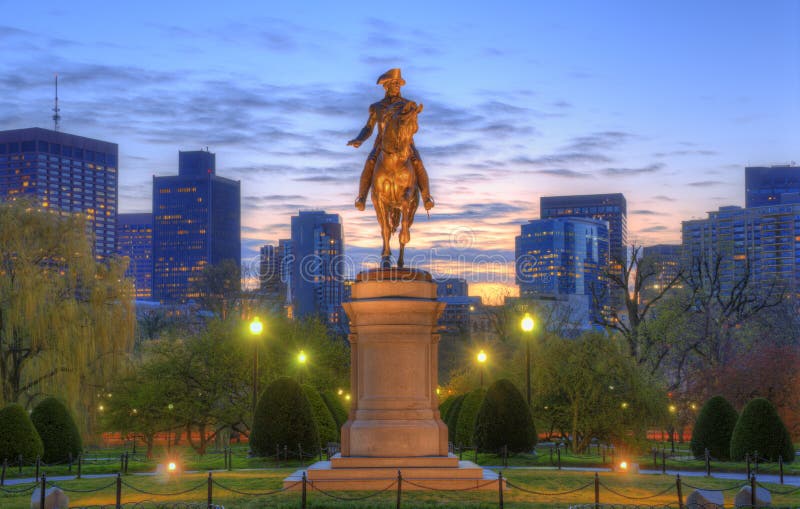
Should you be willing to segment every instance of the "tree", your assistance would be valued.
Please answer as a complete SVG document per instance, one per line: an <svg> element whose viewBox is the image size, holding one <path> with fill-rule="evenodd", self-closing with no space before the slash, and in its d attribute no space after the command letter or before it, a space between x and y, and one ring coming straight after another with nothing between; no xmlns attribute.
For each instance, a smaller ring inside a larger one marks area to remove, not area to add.
<svg viewBox="0 0 800 509"><path fill-rule="evenodd" d="M447 414L443 419L448 428L448 440L451 442L455 442L455 435L457 427L459 413L464 400L467 394L462 394L457 396L449 408Z"/></svg>
<svg viewBox="0 0 800 509"><path fill-rule="evenodd" d="M507 446L510 452L527 452L532 450L537 442L537 436L529 408L518 389L508 379L500 379L491 385L488 389L476 416L474 436L476 445L480 450L489 451L499 451L501 447Z"/></svg>
<svg viewBox="0 0 800 509"><path fill-rule="evenodd" d="M615 337L592 332L574 340L551 337L543 342L537 353L537 361L534 366L535 394L534 409L547 409L547 415L556 421L554 425L570 435L572 446L576 452L583 452L594 438L623 442L644 440L647 426L664 421L668 405L664 392L660 392L658 383L629 356L626 347Z"/></svg>
<svg viewBox="0 0 800 509"><path fill-rule="evenodd" d="M270 384L262 394L257 404L255 419L250 439L252 451L258 456L268 456L273 454L277 447L287 446L291 448L300 445L304 451L316 451L319 447L318 434L310 405L300 385L292 379L284 377L277 380Z"/></svg>
<svg viewBox="0 0 800 509"><path fill-rule="evenodd" d="M339 398L331 392L327 391L320 392L320 394L325 404L331 413L336 423L337 431L337 441L339 437L339 431L348 418L348 412L344 407Z"/></svg>
<svg viewBox="0 0 800 509"><path fill-rule="evenodd" d="M22 406L18 404L11 404L0 410L0 458L14 463L21 456L23 461L31 462L40 457L44 452L42 441L28 415Z"/></svg>
<svg viewBox="0 0 800 509"><path fill-rule="evenodd" d="M725 461L730 458L731 437L738 418L738 414L731 404L724 398L720 396L715 396L706 402L699 413L694 427L690 446L695 458L703 458L707 448L712 458Z"/></svg>
<svg viewBox="0 0 800 509"><path fill-rule="evenodd" d="M195 291L199 296L199 301L204 308L210 311L223 320L227 319L231 312L238 304L241 297L241 276L240 269L234 260L226 259L215 265L206 265L194 287Z"/></svg>
<svg viewBox="0 0 800 509"><path fill-rule="evenodd" d="M120 366L132 348L134 316L131 281L124 278L125 264L123 260L112 259L102 263L95 262L83 219L77 215L64 216L19 200L0 203L0 402L20 402L28 406L43 394L59 394L66 400L75 402L87 418L83 426L90 427L96 392Z"/></svg>
<svg viewBox="0 0 800 509"><path fill-rule="evenodd" d="M462 402L456 425L454 443L463 446L470 446L474 444L474 438L476 417L484 398L486 392L482 387L467 394Z"/></svg>
<svg viewBox="0 0 800 509"><path fill-rule="evenodd" d="M732 433L730 454L731 458L738 461L744 460L747 453L752 457L756 455L774 463L781 456L784 462L793 462L795 455L795 450L788 432L772 404L764 398L757 398L746 404Z"/></svg>
<svg viewBox="0 0 800 509"><path fill-rule="evenodd" d="M76 458L82 450L82 440L75 422L66 406L54 397L49 397L40 402L32 411L30 418L42 441L44 449L42 460L47 463L58 463L65 462L70 458Z"/></svg>
<svg viewBox="0 0 800 509"><path fill-rule="evenodd" d="M303 385L302 387L310 405L319 436L319 440L320 444L326 444L329 442L339 442L339 430L332 414L319 393L315 388L308 385Z"/></svg>
<svg viewBox="0 0 800 509"><path fill-rule="evenodd" d="M629 355L640 365L648 365L651 374L655 374L660 368L662 363L670 352L670 345L661 334L655 334L647 327L654 313L654 306L682 281L683 272L680 270L657 286L653 284L661 274L657 256L642 256L642 246L633 245L630 260L626 264L621 260L615 260L613 266L619 270L607 269L604 274L609 283L608 287L593 288L593 298L596 303L611 295L622 295L622 307L612 306L609 313L600 316L600 324L619 332L625 339Z"/></svg>

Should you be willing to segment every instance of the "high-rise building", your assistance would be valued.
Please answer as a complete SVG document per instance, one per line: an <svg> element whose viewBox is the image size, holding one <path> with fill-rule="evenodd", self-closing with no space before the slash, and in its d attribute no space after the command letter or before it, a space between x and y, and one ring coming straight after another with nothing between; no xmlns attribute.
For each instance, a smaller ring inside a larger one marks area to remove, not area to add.
<svg viewBox="0 0 800 509"><path fill-rule="evenodd" d="M719 271L720 287L723 294L729 294L744 276L749 276L753 288L768 289L774 284L796 298L800 298L800 203L785 204L748 208L733 206L722 207L717 211L709 212L707 219L684 221L682 225L682 239L684 262L689 269L697 260L707 260L712 264L719 258Z"/></svg>
<svg viewBox="0 0 800 509"><path fill-rule="evenodd" d="M94 254L99 260L115 254L115 231L117 215L118 185L118 144L40 128L26 128L0 132L0 199L18 197L30 198L40 205L65 213L83 213L87 220L87 228L94 238Z"/></svg>
<svg viewBox="0 0 800 509"><path fill-rule="evenodd" d="M240 182L221 177L216 175L215 154L205 151L179 152L179 175L173 176L153 177L153 297L162 302L176 303L199 297L199 293L195 285L207 264L216 265L225 260L232 260L241 267L240 198Z"/></svg>
<svg viewBox="0 0 800 509"><path fill-rule="evenodd" d="M656 296L668 285L673 283L673 287L679 287L681 283L675 284L675 279L678 275L682 265L682 245L678 244L673 245L667 244L659 244L661 245L647 246L642 248L641 253L641 259L648 259L650 264L652 262L655 275L646 281L641 291L641 298L648 301Z"/></svg>
<svg viewBox="0 0 800 509"><path fill-rule="evenodd" d="M135 286L135 298L146 300L152 298L153 250L153 215L149 213L120 213L117 217L116 235L117 243L117 254L128 257L130 262L125 276L133 278Z"/></svg>
<svg viewBox="0 0 800 509"><path fill-rule="evenodd" d="M344 240L343 226L339 214L328 214L323 211L300 211L298 215L291 217L291 242L289 254L291 258L288 264L291 274L289 281L289 289L292 304L291 315L300 318L308 316L317 315L334 330L341 331L346 330L347 320L341 305L344 293L343 283L345 279Z"/></svg>
<svg viewBox="0 0 800 509"><path fill-rule="evenodd" d="M469 297L468 292L468 283L464 278L449 277L437 281L437 300L447 304L438 322L441 331L448 333L468 334L471 330L470 323L471 316L481 304L481 297Z"/></svg>
<svg viewBox="0 0 800 509"><path fill-rule="evenodd" d="M598 219L608 221L610 242L609 247L610 262L627 263L627 207L624 195L618 192L612 194L578 195L567 196L545 197L540 197L540 219L547 219L561 217L578 217Z"/></svg>
<svg viewBox="0 0 800 509"><path fill-rule="evenodd" d="M800 167L792 165L778 165L769 167L745 167L746 208L781 204L789 202L798 202L800 195Z"/></svg>
<svg viewBox="0 0 800 509"><path fill-rule="evenodd" d="M606 311L608 299L608 285L605 273L609 256L609 226L606 220L577 217L558 217L550 219L533 220L521 226L521 233L515 241L516 278L520 291L520 299L552 299L558 296L576 296L583 310L576 311L585 315L579 319L589 324L598 322Z"/></svg>

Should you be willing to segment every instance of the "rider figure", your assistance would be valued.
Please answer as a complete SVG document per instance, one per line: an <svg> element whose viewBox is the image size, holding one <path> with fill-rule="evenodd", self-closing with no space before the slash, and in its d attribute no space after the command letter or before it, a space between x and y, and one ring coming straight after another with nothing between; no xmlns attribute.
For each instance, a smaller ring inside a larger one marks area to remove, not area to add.
<svg viewBox="0 0 800 509"><path fill-rule="evenodd" d="M368 121L357 137L346 144L357 148L371 136L374 127L377 123L378 129L374 145L366 161L360 180L359 192L354 206L359 210L364 211L366 196L372 183L373 172L380 149L384 126L383 122L384 112L392 105L396 103L408 103L406 99L400 96L400 87L406 84L398 67L389 70L378 78L377 84L382 85L386 92L385 97L380 101L370 105ZM415 172L419 189L423 200L424 208L428 211L435 205L430 193L428 176L417 150L412 141L411 147L412 153L410 159Z"/></svg>

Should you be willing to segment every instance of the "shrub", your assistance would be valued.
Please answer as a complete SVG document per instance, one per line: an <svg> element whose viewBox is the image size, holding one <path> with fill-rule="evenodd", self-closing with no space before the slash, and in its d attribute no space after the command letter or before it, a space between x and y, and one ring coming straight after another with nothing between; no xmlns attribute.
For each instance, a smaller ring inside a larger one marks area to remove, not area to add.
<svg viewBox="0 0 800 509"><path fill-rule="evenodd" d="M721 460L730 460L731 437L738 418L738 414L731 404L721 396L716 396L707 401L699 413L693 429L690 446L694 456L698 458L704 458L706 448L712 457Z"/></svg>
<svg viewBox="0 0 800 509"><path fill-rule="evenodd" d="M41 457L44 451L42 441L27 413L20 404L11 404L0 410L0 461L6 459L10 462L16 462L20 454L25 462L34 461L37 457Z"/></svg>
<svg viewBox="0 0 800 509"><path fill-rule="evenodd" d="M482 387L467 394L463 400L460 409L457 420L454 443L464 446L470 446L474 445L474 436L476 417L484 398L486 392Z"/></svg>
<svg viewBox="0 0 800 509"><path fill-rule="evenodd" d="M291 451L299 445L306 451L315 452L319 447L318 434L310 404L301 387L297 382L289 378L284 377L278 379L268 386L262 394L257 404L250 439L251 448L254 454L261 456L268 456L274 454L277 446L287 446Z"/></svg>
<svg viewBox="0 0 800 509"><path fill-rule="evenodd" d="M456 395L449 395L439 406L440 418L444 421L450 407L453 403L457 397Z"/></svg>
<svg viewBox="0 0 800 509"><path fill-rule="evenodd" d="M444 419L444 421L448 428L448 440L451 442L455 442L455 432L457 427L458 417L464 399L467 395L463 394L462 395L458 395L449 408L447 415Z"/></svg>
<svg viewBox="0 0 800 509"><path fill-rule="evenodd" d="M508 379L500 379L492 384L488 389L476 417L475 432L475 443L480 450L489 451L497 451L504 446L508 447L509 452L528 452L536 445L537 437L530 411L523 397L514 385Z"/></svg>
<svg viewBox="0 0 800 509"><path fill-rule="evenodd" d="M54 397L49 397L40 402L32 411L30 418L42 441L44 449L42 460L46 463L59 463L67 461L71 453L72 458L77 458L82 449L82 440L72 415L64 404Z"/></svg>
<svg viewBox="0 0 800 509"><path fill-rule="evenodd" d="M339 442L339 437L338 428L334 419L330 411L319 393L314 387L307 385L303 385L302 388L309 402L319 436L320 443L324 445L330 442Z"/></svg>
<svg viewBox="0 0 800 509"><path fill-rule="evenodd" d="M322 392L320 395L331 413L338 428L340 430L342 425L348 420L348 411L343 404L340 398L336 395L330 392Z"/></svg>
<svg viewBox="0 0 800 509"><path fill-rule="evenodd" d="M795 455L794 447L787 429L779 417L775 408L769 401L763 398L756 398L749 402L743 410L732 433L730 455L733 460L743 460L748 453L752 455L757 452L759 457L765 458L769 461L777 461L778 457L782 455L784 462L791 462Z"/></svg>

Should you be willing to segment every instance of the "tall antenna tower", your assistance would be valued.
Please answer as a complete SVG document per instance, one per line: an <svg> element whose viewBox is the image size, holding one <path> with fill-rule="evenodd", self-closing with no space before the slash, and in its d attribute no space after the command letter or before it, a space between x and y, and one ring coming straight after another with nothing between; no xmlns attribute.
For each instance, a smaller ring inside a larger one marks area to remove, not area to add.
<svg viewBox="0 0 800 509"><path fill-rule="evenodd" d="M58 105L58 76L59 75L55 74L55 105L53 109L54 114L53 114L52 118L54 122L54 130L57 131L59 130L59 125L61 117L59 113L60 113L60 109Z"/></svg>

